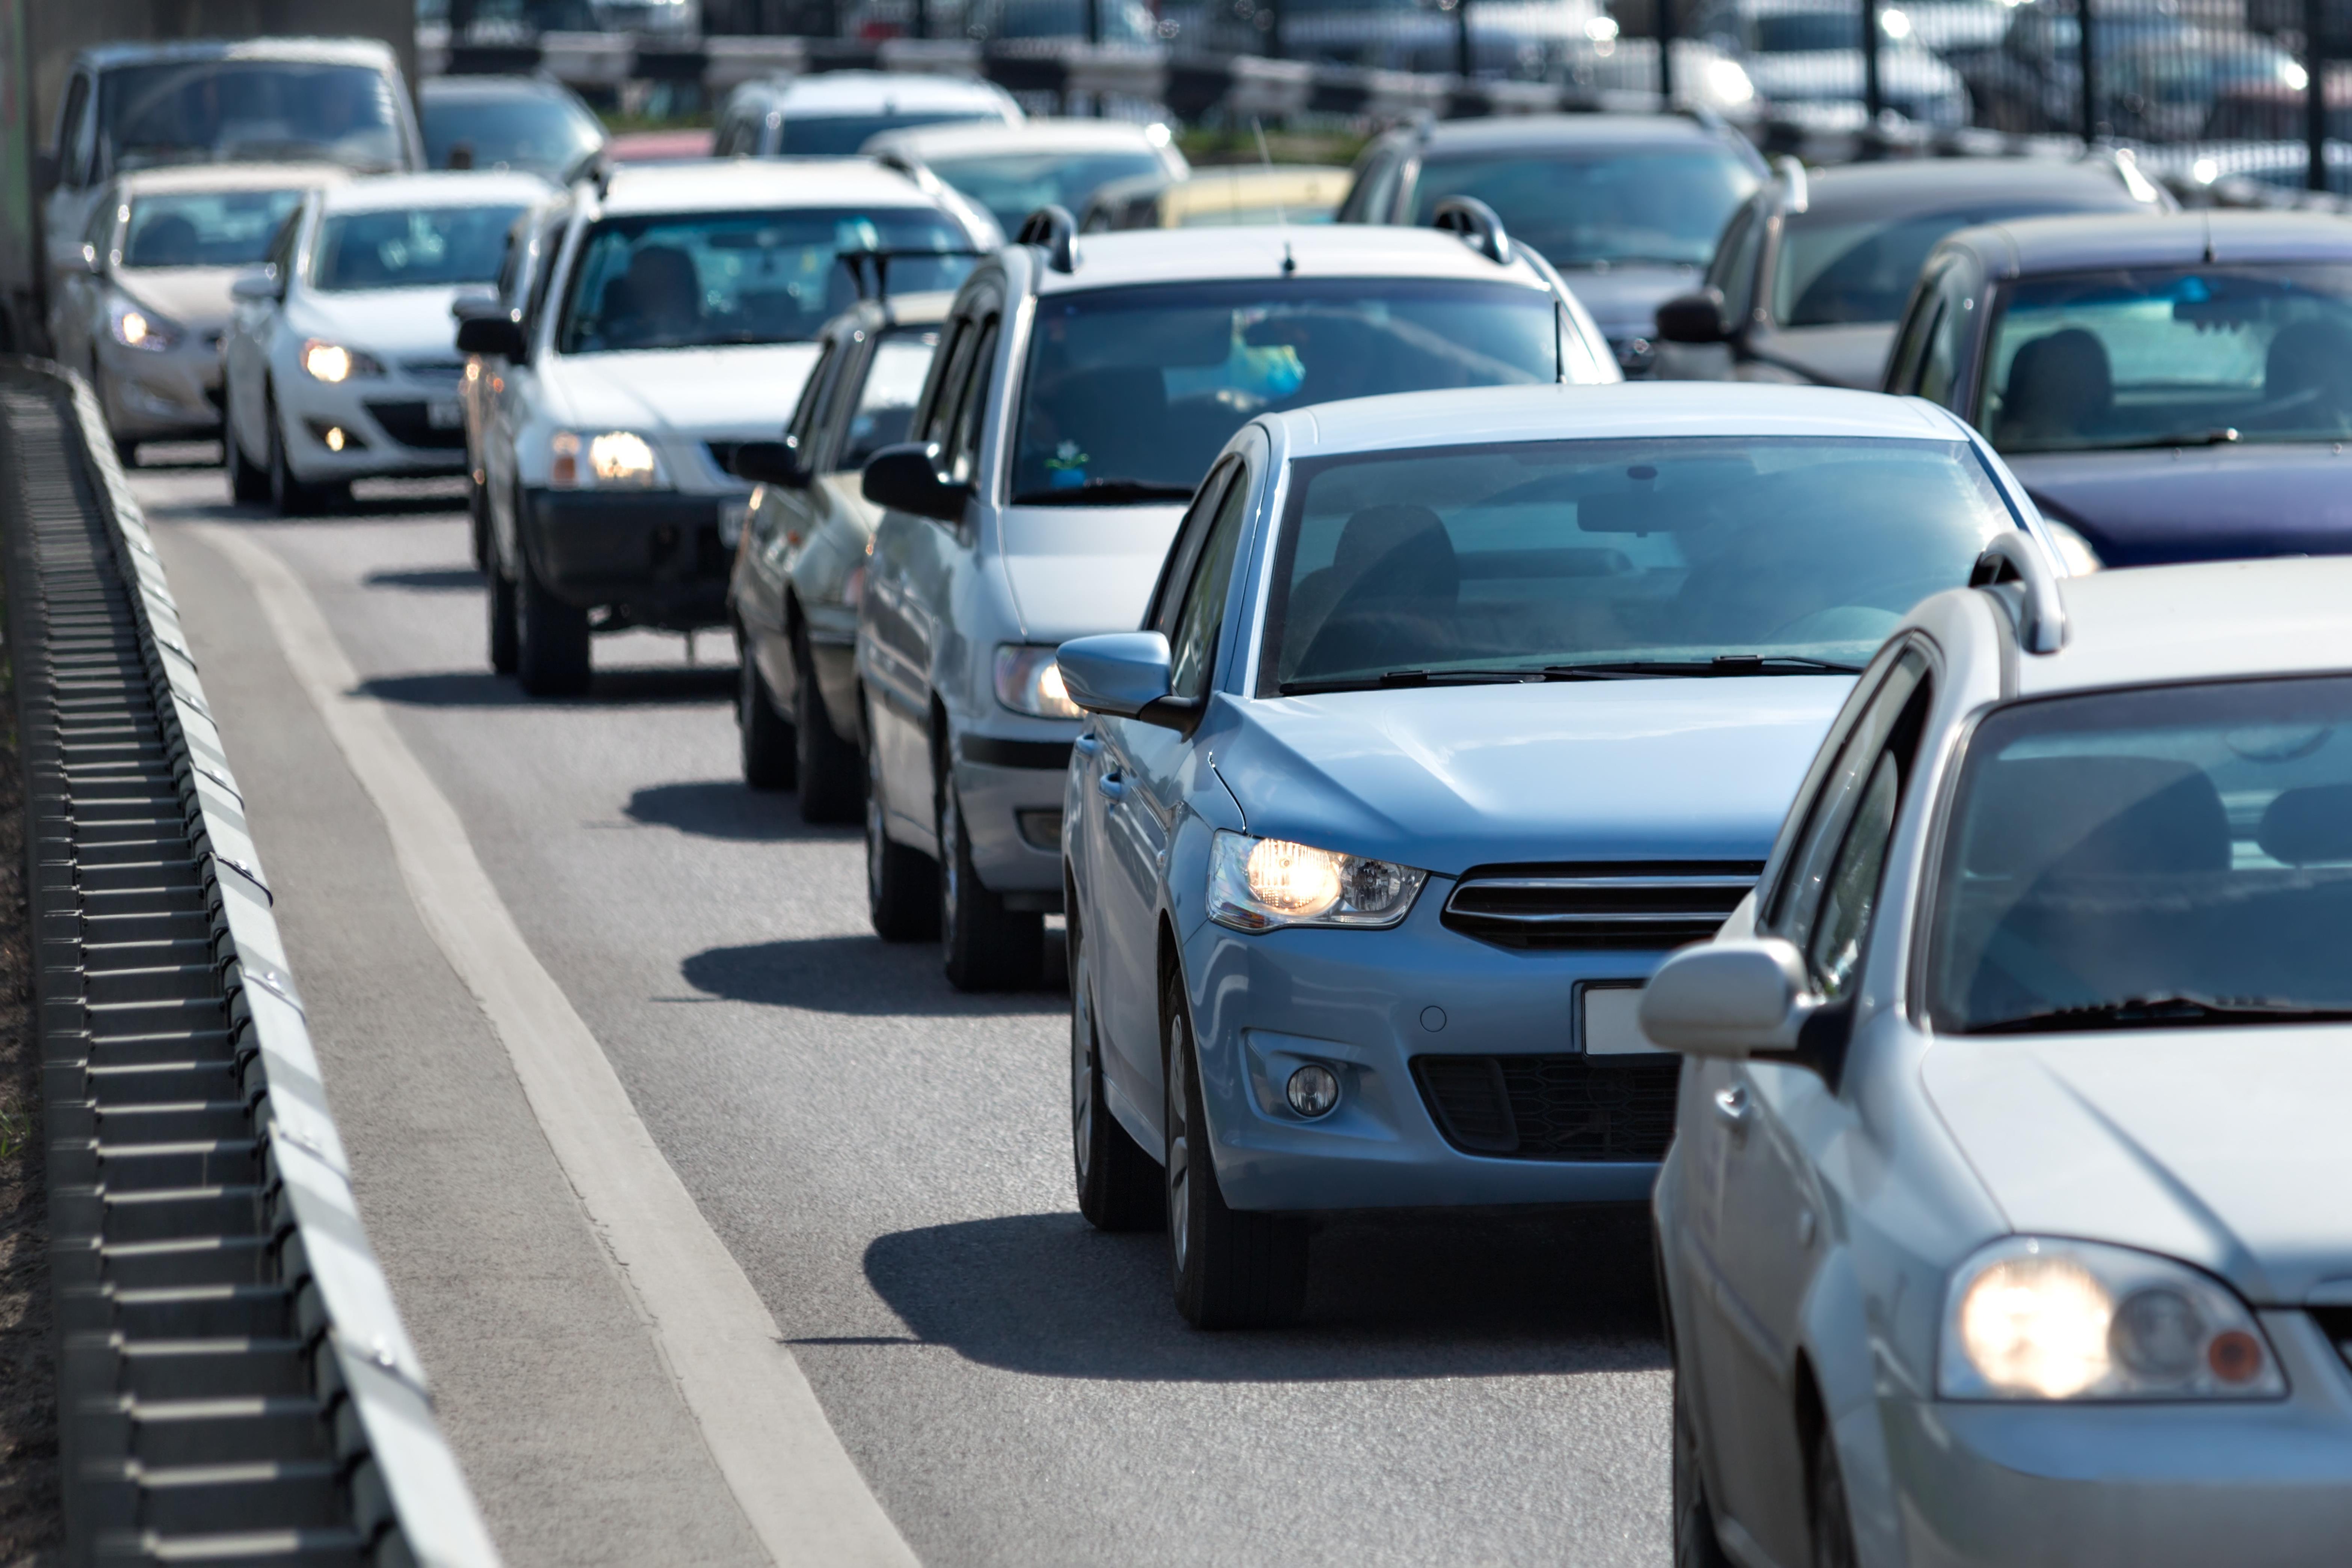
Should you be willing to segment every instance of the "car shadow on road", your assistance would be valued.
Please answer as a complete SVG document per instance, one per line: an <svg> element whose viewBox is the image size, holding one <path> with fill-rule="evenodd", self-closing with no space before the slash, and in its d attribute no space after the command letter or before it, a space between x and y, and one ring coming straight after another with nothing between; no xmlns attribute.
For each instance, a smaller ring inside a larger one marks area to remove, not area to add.
<svg viewBox="0 0 2352 1568"><path fill-rule="evenodd" d="M1171 1300L1164 1235L1117 1236L1096 1232L1076 1213L1023 1215L905 1231L875 1239L864 1257L868 1280L920 1342L946 1345L973 1362L1034 1375L1150 1381L1280 1382L1519 1375L1663 1369L1667 1363L1658 1324L1645 1215L1636 1208L1502 1215L1481 1212L1333 1219L1313 1240L1307 1307L1299 1325L1281 1330L1205 1334L1184 1324Z"/></svg>
<svg viewBox="0 0 2352 1568"><path fill-rule="evenodd" d="M818 841L848 843L857 839L857 828L807 825L789 794L751 790L739 780L708 780L646 786L633 793L622 814L642 825L666 826L695 836L740 842Z"/></svg>
<svg viewBox="0 0 2352 1568"><path fill-rule="evenodd" d="M886 943L870 935L806 938L706 950L687 958L680 966L681 978L702 994L733 1001L841 1015L884 1016L1063 1016L1068 1008L1059 930L1047 931L1046 988L1029 992L973 994L954 991L942 973L939 948L933 943Z"/></svg>
<svg viewBox="0 0 2352 1568"><path fill-rule="evenodd" d="M371 588L389 588L417 592L481 592L485 580L480 572L471 566L398 571L376 571L362 578L362 585Z"/></svg>
<svg viewBox="0 0 2352 1568"><path fill-rule="evenodd" d="M384 701L407 706L451 709L538 706L575 707L655 705L732 700L738 674L730 668L649 667L594 669L589 692L572 698L534 698L524 694L514 679L485 670L438 672L371 678L361 682L357 690Z"/></svg>

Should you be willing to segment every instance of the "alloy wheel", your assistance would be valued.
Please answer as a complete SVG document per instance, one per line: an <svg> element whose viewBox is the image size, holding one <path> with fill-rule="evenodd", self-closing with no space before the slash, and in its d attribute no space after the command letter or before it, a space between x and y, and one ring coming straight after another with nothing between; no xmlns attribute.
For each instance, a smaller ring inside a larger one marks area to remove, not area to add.
<svg viewBox="0 0 2352 1568"><path fill-rule="evenodd" d="M1096 1110L1093 1089L1096 1052L1090 994L1079 965L1077 929L1074 921L1069 928L1069 964L1072 986L1071 1029L1072 1121L1077 1183L1083 1189L1089 1173L1091 1144Z"/></svg>
<svg viewBox="0 0 2352 1568"><path fill-rule="evenodd" d="M1168 1128L1166 1172L1171 1258L1175 1272L1181 1279L1188 1262L1189 1224L1189 1042L1184 1023L1179 1018L1171 1022L1167 1075Z"/></svg>
<svg viewBox="0 0 2352 1568"><path fill-rule="evenodd" d="M941 941L952 952L958 939L958 906L961 889L960 866L961 832L959 805L952 784L944 787L939 822L941 909L940 921Z"/></svg>

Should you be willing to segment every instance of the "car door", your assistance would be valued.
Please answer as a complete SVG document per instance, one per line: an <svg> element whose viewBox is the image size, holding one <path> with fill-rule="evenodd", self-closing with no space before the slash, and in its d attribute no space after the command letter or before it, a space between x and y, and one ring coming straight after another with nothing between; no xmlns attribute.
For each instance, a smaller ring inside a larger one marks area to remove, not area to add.
<svg viewBox="0 0 2352 1568"><path fill-rule="evenodd" d="M93 186L96 113L94 78L88 70L78 70L69 79L60 106L55 146L55 183L43 202L44 249L50 286L71 269L82 243L91 206L100 192Z"/></svg>
<svg viewBox="0 0 2352 1568"><path fill-rule="evenodd" d="M116 203L103 199L96 205L75 250L88 261L67 268L59 279L51 329L51 352L58 363L87 372L95 381L97 351L100 334L109 331L107 295L111 254L117 223Z"/></svg>
<svg viewBox="0 0 2352 1568"><path fill-rule="evenodd" d="M789 701L798 672L790 642L786 602L790 566L798 549L814 531L820 485L814 478L806 488L763 483L756 492L746 531L743 589L737 606L761 675L781 701ZM856 357L856 345L847 332L836 332L825 340L782 437L785 443L795 450L805 468L817 469L830 455L821 449L827 412L841 383L851 374L847 361Z"/></svg>
<svg viewBox="0 0 2352 1568"><path fill-rule="evenodd" d="M1089 760L1096 775L1089 799L1091 869L1097 923L1096 999L1109 1045L1105 1065L1140 1106L1158 1107L1159 1057L1158 922L1160 889L1189 738L1172 730L1131 720L1101 718L1090 726L1099 746ZM1213 468L1179 530L1147 624L1168 637L1171 655L1171 694L1205 697L1215 653L1223 604L1250 487L1242 463L1232 458Z"/></svg>
<svg viewBox="0 0 2352 1568"><path fill-rule="evenodd" d="M269 327L277 313L277 300L268 298L234 298L225 341L225 395L233 439L237 439L248 459L258 464L268 460L266 419L268 365L267 354ZM310 202L307 201L290 212L273 238L264 261L281 297L290 282Z"/></svg>
<svg viewBox="0 0 2352 1568"><path fill-rule="evenodd" d="M1830 1077L1783 1061L1710 1061L1706 1102L1714 1124L1706 1152L1714 1167L1714 1255L1720 1274L1706 1388L1710 1447L1722 1470L1719 1494L1724 1513L1781 1563L1806 1561L1810 1552L1804 1443L1797 1423L1796 1355L1805 1298L1822 1251L1825 1208L1819 1172L1856 1119ZM1933 687L1928 651L1916 639L1897 653L1812 801L1760 930L1789 940L1804 955L1810 988L1830 1008L1852 1005L1889 842L1905 801Z"/></svg>
<svg viewBox="0 0 2352 1568"><path fill-rule="evenodd" d="M563 209L544 218L534 246L533 273L520 324L527 352L520 361L495 359L485 362L490 383L485 403L485 439L483 456L488 508L494 540L493 556L513 566L522 559L516 511L520 481L517 447L541 397L538 357L543 351L541 330L560 299L566 264L565 243L572 214Z"/></svg>

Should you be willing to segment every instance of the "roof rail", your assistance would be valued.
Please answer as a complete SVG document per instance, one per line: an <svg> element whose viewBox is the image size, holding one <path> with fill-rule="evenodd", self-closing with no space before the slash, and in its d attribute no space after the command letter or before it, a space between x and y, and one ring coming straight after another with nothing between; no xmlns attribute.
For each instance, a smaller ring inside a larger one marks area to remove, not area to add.
<svg viewBox="0 0 2352 1568"><path fill-rule="evenodd" d="M1771 159L1773 168L1786 187L1785 211L1801 215L1808 210L1810 202L1809 177L1802 161L1792 154L1782 153Z"/></svg>
<svg viewBox="0 0 2352 1568"><path fill-rule="evenodd" d="M1076 265L1076 244L1077 223L1068 209L1058 205L1046 205L1033 211L1025 219L1014 239L1014 244L1041 246L1046 252L1046 263L1051 269L1066 274L1074 272Z"/></svg>
<svg viewBox="0 0 2352 1568"><path fill-rule="evenodd" d="M2027 652L2042 656L2059 651L2067 640L2068 627L2057 574L2038 542L2021 531L1998 533L1979 555L1971 571L1969 586L1985 589L2015 581L2021 587L2021 597L2017 605L2019 641Z"/></svg>
<svg viewBox="0 0 2352 1568"><path fill-rule="evenodd" d="M2151 181L2139 167L2135 152L2131 149L2106 145L2097 145L2086 148L2082 156L2084 162L2097 161L2109 165L2134 200L2156 205L2175 205L2166 192Z"/></svg>
<svg viewBox="0 0 2352 1568"><path fill-rule="evenodd" d="M1452 196L1438 202L1430 224L1433 228L1459 235L1470 247L1499 265L1509 265L1513 258L1512 242L1501 219L1490 205L1472 196Z"/></svg>

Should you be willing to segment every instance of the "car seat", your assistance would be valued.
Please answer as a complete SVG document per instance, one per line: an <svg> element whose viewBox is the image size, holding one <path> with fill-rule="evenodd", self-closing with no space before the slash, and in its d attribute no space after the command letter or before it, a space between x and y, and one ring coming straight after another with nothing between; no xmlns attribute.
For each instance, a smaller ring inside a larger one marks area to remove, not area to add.
<svg viewBox="0 0 2352 1568"><path fill-rule="evenodd" d="M1340 532L1332 566L1307 574L1292 592L1285 646L1305 649L1289 674L1302 676L1401 666L1444 655L1452 645L1451 612L1457 606L1462 574L1451 538L1436 512L1416 504L1384 504L1354 512Z"/></svg>
<svg viewBox="0 0 2352 1568"><path fill-rule="evenodd" d="M179 214L167 214L142 226L131 243L125 265L135 268L190 267L201 264L201 239L193 221Z"/></svg>
<svg viewBox="0 0 2352 1568"><path fill-rule="evenodd" d="M2095 335L2083 328L2068 328L2028 342L2016 352L2009 372L1996 437L1996 446L2041 445L2090 435L2105 424L2113 408L2112 372L2105 348Z"/></svg>

